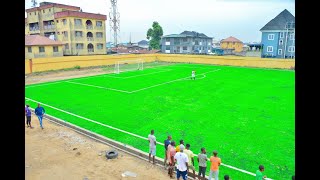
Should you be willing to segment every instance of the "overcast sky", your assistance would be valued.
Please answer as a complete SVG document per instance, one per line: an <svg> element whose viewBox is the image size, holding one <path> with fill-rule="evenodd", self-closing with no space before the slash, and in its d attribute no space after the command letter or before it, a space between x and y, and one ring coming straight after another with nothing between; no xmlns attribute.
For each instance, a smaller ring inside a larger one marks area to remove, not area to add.
<svg viewBox="0 0 320 180"><path fill-rule="evenodd" d="M179 34L185 30L203 33L218 40L233 36L244 42L261 42L261 33L259 30L267 23L285 9L286 9L295 16L295 0L117 0L117 5L120 16L120 42L128 42L131 32L131 41L136 42L146 39L146 32L151 26L153 21L157 21L163 27L164 35L173 34ZM77 0L47 0L51 2L76 6L82 8L83 12L98 13L107 15L106 28L107 26L107 42L110 41L110 35L109 14L111 6L110 0L87 0L83 1ZM31 8L31 0L26 0L25 5L26 9ZM37 0L38 6L44 0Z"/></svg>

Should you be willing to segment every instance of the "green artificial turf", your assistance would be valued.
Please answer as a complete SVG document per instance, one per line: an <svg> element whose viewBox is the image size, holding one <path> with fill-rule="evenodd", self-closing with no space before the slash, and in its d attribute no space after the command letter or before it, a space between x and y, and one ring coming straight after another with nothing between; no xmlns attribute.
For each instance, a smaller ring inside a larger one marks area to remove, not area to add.
<svg viewBox="0 0 320 180"><path fill-rule="evenodd" d="M274 179L290 179L295 173L295 75L294 71L286 70L191 64L172 64L153 68L146 68L142 71L134 71L65 80L26 86L26 103L35 108L37 102L41 102L47 113L51 115L141 150L148 152L148 141L89 121L88 119L126 131L140 136L147 137L151 129L155 130L157 141L163 143L169 133L178 144L180 138L191 145L191 150L197 155L201 147L205 147L209 158L213 150L218 150L222 163L254 173L260 164L264 164L267 177ZM232 179L254 179L253 176L221 165L219 176L221 180L225 174L229 174ZM157 156L164 158L164 147L157 144ZM190 80L192 69L197 71L197 80ZM210 163L208 163L207 173L208 175Z"/></svg>

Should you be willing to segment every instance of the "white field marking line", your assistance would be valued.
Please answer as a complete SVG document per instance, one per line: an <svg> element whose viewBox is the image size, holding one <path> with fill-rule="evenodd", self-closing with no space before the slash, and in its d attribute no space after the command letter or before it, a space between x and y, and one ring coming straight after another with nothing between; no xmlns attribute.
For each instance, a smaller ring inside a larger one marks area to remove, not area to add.
<svg viewBox="0 0 320 180"><path fill-rule="evenodd" d="M64 82L75 84L79 84L80 85L93 87L103 89L116 91L126 93L131 93L131 92L123 90L114 89L112 88L108 88L100 86L98 86L87 84L75 82L70 81L66 81Z"/></svg>
<svg viewBox="0 0 320 180"><path fill-rule="evenodd" d="M197 78L196 76L196 80L203 79L206 77L204 73L201 78ZM186 80L192 80L191 77L188 79L183 79Z"/></svg>
<svg viewBox="0 0 320 180"><path fill-rule="evenodd" d="M106 75L106 77L118 78L122 79L126 79L136 77L148 75L153 74L160 73L164 72L171 71L171 69L168 69L164 71L160 71L149 73L143 74L131 76L123 77L110 76Z"/></svg>
<svg viewBox="0 0 320 180"><path fill-rule="evenodd" d="M102 126L124 133L140 138L146 140L148 140L148 138L137 135L126 131L118 128L116 128L112 126L101 123L85 117L80 116L70 112L66 111L63 110L49 105L32 99L30 98L25 97L25 99L32 101L36 103L39 103L46 106L59 111L73 116L78 117L78 118L83 119ZM159 143L157 143L163 145L165 144Z"/></svg>
<svg viewBox="0 0 320 180"><path fill-rule="evenodd" d="M181 80L188 78L192 77L191 76L187 76L189 77L186 77L170 81L154 85L144 88L132 91L130 92L133 93L144 90L159 86L166 84L167 84ZM220 70L222 69L216 69L216 70L205 72L207 73L198 74L201 75L206 74L211 72L215 72Z"/></svg>
<svg viewBox="0 0 320 180"><path fill-rule="evenodd" d="M64 81L61 81L57 82L49 83L37 85L31 85L24 88L29 88L41 86L44 86L54 84L61 83Z"/></svg>
<svg viewBox="0 0 320 180"><path fill-rule="evenodd" d="M32 101L36 103L39 103L46 106L64 113L74 116L87 121L103 126L114 130L119 131L123 133L131 135L135 137L137 137L141 139L148 140L148 138L137 135L133 133L131 133L121 129L108 125L95 121L85 117L80 116L70 112L66 111L63 110L49 105L32 99L30 98L25 97L26 100ZM245 173L250 175L255 176L255 174L247 171L245 170L240 169L227 164L221 163L222 166L225 166L232 169ZM164 144L159 142L156 143L164 146ZM273 179L267 178L265 179L270 180L272 180ZM53 117L55 116L49 115ZM197 156L196 154L193 156Z"/></svg>

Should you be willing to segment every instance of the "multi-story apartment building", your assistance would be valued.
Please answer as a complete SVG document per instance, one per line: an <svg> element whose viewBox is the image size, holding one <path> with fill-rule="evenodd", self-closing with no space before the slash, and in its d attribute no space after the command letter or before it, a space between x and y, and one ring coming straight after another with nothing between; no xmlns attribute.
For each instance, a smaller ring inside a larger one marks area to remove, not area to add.
<svg viewBox="0 0 320 180"><path fill-rule="evenodd" d="M205 35L206 34L196 32L194 31L185 31L179 34L174 34L163 36L161 38L161 52L166 53L171 53L202 54L206 54L211 52L212 40L212 38Z"/></svg>
<svg viewBox="0 0 320 180"><path fill-rule="evenodd" d="M26 35L40 35L48 37L53 37L54 39L65 43L63 51L65 55L79 55L102 54L106 54L106 31L105 22L107 17L106 15L83 12L79 7L67 5L48 2L42 2L39 7L29 8L31 9L26 9L27 15L25 27L26 29L25 31Z"/></svg>
<svg viewBox="0 0 320 180"><path fill-rule="evenodd" d="M261 56L263 57L286 58L295 58L295 18L289 11L285 9L278 15L273 19L270 21L263 27L259 30L262 32L262 52Z"/></svg>

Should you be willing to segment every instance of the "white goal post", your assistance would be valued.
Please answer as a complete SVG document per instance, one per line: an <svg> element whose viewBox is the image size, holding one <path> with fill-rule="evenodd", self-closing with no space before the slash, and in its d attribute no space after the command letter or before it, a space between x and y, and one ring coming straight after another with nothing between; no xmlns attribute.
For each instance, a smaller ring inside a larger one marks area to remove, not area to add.
<svg viewBox="0 0 320 180"><path fill-rule="evenodd" d="M115 62L115 66L114 73L118 74L122 72L129 71L139 70L143 70L143 60L141 59L138 59L134 60L123 60Z"/></svg>

